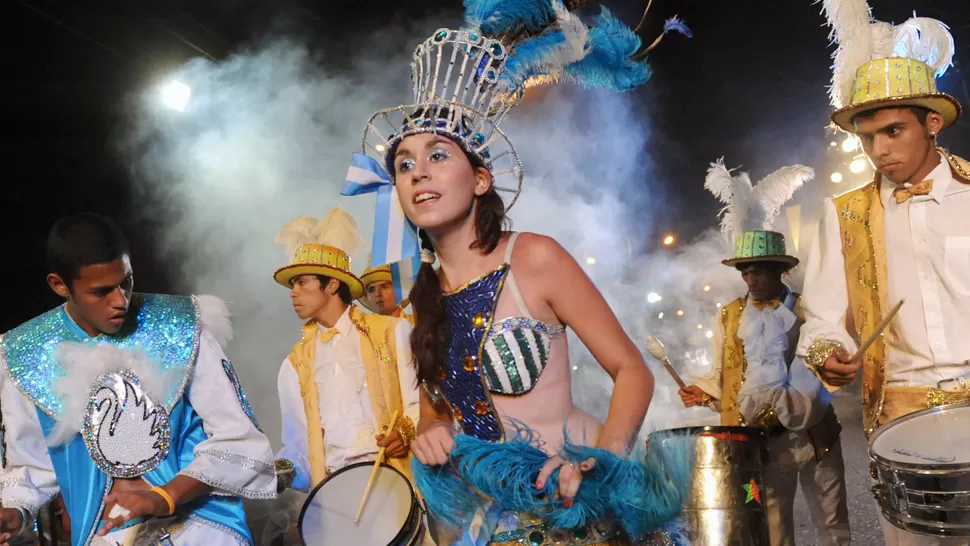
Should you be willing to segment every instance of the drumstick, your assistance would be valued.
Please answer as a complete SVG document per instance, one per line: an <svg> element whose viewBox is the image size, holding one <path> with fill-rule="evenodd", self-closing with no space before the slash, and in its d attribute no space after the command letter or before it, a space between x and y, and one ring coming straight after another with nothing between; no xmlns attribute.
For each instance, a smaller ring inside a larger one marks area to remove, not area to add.
<svg viewBox="0 0 970 546"><path fill-rule="evenodd" d="M375 462L356 516L353 524L357 526L361 518L367 501L376 479L377 474L385 454L386 447L382 447L379 451L377 458ZM392 431L396 425L399 415L399 411L395 410L392 414L387 430Z"/></svg>
<svg viewBox="0 0 970 546"><path fill-rule="evenodd" d="M873 333L848 361L849 363L854 362L863 357L868 348L873 344L883 331L889 324L891 320L900 309L904 302L904 300L900 300L891 310L874 330Z"/></svg>
<svg viewBox="0 0 970 546"><path fill-rule="evenodd" d="M681 390L686 390L687 386L673 367L666 355L663 343L657 338L650 336L647 341L647 350L655 359L659 360L678 385ZM712 400L706 405L715 411L718 411Z"/></svg>

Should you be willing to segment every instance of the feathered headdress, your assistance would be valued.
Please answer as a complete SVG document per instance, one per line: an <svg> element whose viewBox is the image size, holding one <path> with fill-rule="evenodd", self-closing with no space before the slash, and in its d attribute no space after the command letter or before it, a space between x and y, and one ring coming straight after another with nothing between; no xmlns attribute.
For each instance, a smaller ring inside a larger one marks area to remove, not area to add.
<svg viewBox="0 0 970 546"><path fill-rule="evenodd" d="M351 260L350 255L356 253L364 241L352 216L343 208L333 208L319 223L313 216L301 216L287 223L276 236L274 241L284 246L292 262L288 265L276 271L274 277L277 282L286 287L290 286L294 278L306 274L321 275L336 278L349 286L354 300L363 294L363 286L359 278L351 273Z"/></svg>
<svg viewBox="0 0 970 546"><path fill-rule="evenodd" d="M755 185L752 184L749 174L744 171L732 176L732 171L726 168L723 157L710 165L706 178L704 187L725 205L719 213L722 234L731 245L735 245L746 231L752 230L771 231L783 205L791 198L796 190L814 177L814 170L806 166L798 165L784 167L768 175Z"/></svg>
<svg viewBox="0 0 970 546"><path fill-rule="evenodd" d="M866 0L823 0L823 10L831 28L830 37L838 46L833 55L834 60L830 99L836 110L832 116L833 121L844 129L852 131L851 119L858 113L888 105L904 105L923 106L944 116L944 126L948 127L959 117L961 108L956 99L944 93L937 92L935 78L943 76L952 62L955 44L947 26L938 20L916 16L898 25L872 20L871 10Z"/></svg>
<svg viewBox="0 0 970 546"><path fill-rule="evenodd" d="M411 64L413 104L380 110L368 121L363 141L363 153L371 155L392 171L386 160L396 144L409 135L430 132L445 134L459 142L466 151L480 159L493 174L496 190L503 193L508 209L514 204L521 190L522 165L514 148L499 126L508 110L517 103L527 87L560 81L617 90L628 90L644 83L650 77L650 68L642 59L671 30L690 36L690 31L677 16L667 20L662 35L645 48L637 32L624 24L604 7L589 27L573 11L589 0L472 0L464 0L466 26L459 30L440 29L415 49Z"/></svg>

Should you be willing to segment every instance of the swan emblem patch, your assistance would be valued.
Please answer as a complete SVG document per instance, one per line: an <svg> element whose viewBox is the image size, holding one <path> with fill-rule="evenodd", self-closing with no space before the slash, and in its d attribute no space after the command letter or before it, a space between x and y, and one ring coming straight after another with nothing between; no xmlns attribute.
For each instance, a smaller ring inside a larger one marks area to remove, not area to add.
<svg viewBox="0 0 970 546"><path fill-rule="evenodd" d="M139 378L128 370L101 374L91 388L81 430L86 447L94 462L103 472L115 478L131 478L138 477L156 468L167 456L170 448L171 426L169 416L164 406L155 401L144 389Z"/></svg>

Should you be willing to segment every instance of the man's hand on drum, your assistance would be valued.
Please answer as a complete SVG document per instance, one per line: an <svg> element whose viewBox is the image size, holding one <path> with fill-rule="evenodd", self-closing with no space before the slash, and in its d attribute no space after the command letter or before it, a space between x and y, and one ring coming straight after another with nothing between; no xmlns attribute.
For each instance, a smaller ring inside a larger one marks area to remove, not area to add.
<svg viewBox="0 0 970 546"><path fill-rule="evenodd" d="M545 487L548 480L554 471L559 467L557 498L563 499L565 508L570 508L582 481L583 473L592 469L596 462L593 458L580 462L567 461L558 455L554 455L544 464L539 473L535 486L537 490L541 490Z"/></svg>
<svg viewBox="0 0 970 546"><path fill-rule="evenodd" d="M19 509L13 508L0 508L0 545L6 546L10 538L17 535L23 526L23 515Z"/></svg>
<svg viewBox="0 0 970 546"><path fill-rule="evenodd" d="M154 516L163 517L169 515L169 506L165 498L160 494L150 490L135 490L112 493L104 498L104 507L115 505L125 513L114 517L106 517L104 525L99 532L98 536L104 536L114 529L135 518L146 516ZM117 511L112 509L107 515Z"/></svg>
<svg viewBox="0 0 970 546"><path fill-rule="evenodd" d="M690 407L702 405L705 398L706 394L701 388L696 385L690 385L677 391L685 407Z"/></svg>
<svg viewBox="0 0 970 546"><path fill-rule="evenodd" d="M818 371L822 379L830 385L838 387L848 385L854 381L857 373L862 366L862 358L855 362L849 362L851 357L843 348L839 347L836 351L825 360Z"/></svg>
<svg viewBox="0 0 970 546"><path fill-rule="evenodd" d="M453 430L450 424L440 420L436 420L431 424L421 428L425 428L417 436L412 444L411 449L418 461L425 465L433 466L445 464L455 444Z"/></svg>
<svg viewBox="0 0 970 546"><path fill-rule="evenodd" d="M378 448L386 448L385 455L388 458L400 458L408 455L409 448L405 445L401 436L397 430L393 430L388 434L378 434L376 437Z"/></svg>

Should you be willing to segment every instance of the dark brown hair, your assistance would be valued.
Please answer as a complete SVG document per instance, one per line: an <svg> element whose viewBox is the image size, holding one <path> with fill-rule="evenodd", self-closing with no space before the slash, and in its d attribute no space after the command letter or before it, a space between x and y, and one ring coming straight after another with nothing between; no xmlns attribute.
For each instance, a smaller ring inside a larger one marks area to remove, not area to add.
<svg viewBox="0 0 970 546"><path fill-rule="evenodd" d="M417 379L419 383L425 382L430 386L437 386L448 367L448 351L449 338L444 297L437 272L432 264L423 263L410 293L410 300L413 307L416 321L410 340L412 352L417 360ZM474 219L477 239L468 248L479 250L486 254L493 252L501 239L503 232L511 226L505 214L505 205L493 186L484 195L474 197ZM473 169L487 168L482 160L462 148ZM420 239L422 248L433 252L434 248L428 234L421 230ZM387 154L392 158L396 152L396 144Z"/></svg>
<svg viewBox="0 0 970 546"><path fill-rule="evenodd" d="M350 305L353 301L352 295L349 286L345 282L338 280L338 287L337 294L345 305ZM327 285L332 278L324 275L315 275L319 281L321 291L325 291Z"/></svg>
<svg viewBox="0 0 970 546"><path fill-rule="evenodd" d="M907 109L911 110L918 120L921 125L925 126L927 118L931 110L920 106L904 105L906 106L886 106L861 112L852 117L852 123L859 119L872 119L879 111L893 109Z"/></svg>

